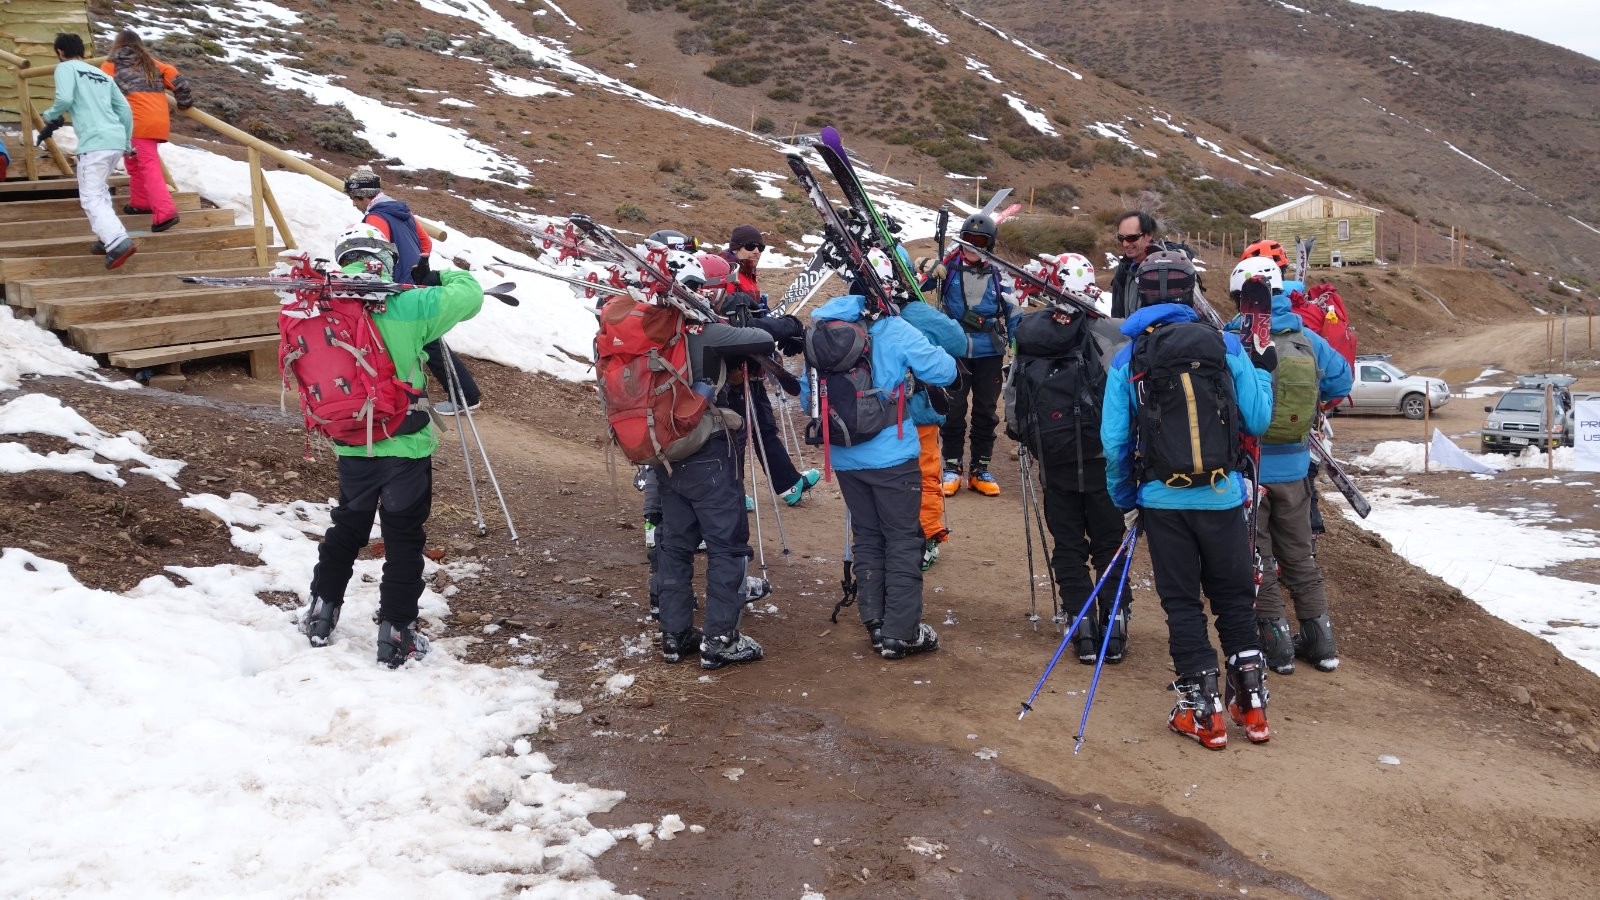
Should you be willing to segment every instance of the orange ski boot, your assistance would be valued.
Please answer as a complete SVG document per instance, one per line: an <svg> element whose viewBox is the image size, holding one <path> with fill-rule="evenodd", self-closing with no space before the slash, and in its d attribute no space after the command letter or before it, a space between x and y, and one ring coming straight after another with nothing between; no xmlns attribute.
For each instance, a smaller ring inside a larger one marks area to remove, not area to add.
<svg viewBox="0 0 1600 900"><path fill-rule="evenodd" d="M1172 683L1171 688L1179 693L1177 704L1169 717L1169 728L1176 733L1194 739L1207 749L1224 750L1227 744L1226 723L1222 712L1223 704L1218 691L1218 671L1212 670L1182 676Z"/></svg>
<svg viewBox="0 0 1600 900"><path fill-rule="evenodd" d="M1230 658L1227 665L1227 706L1232 720L1243 728L1250 742L1260 744L1270 741L1270 731L1266 718L1266 711L1269 695L1266 686L1266 668L1264 658L1259 650L1244 650Z"/></svg>

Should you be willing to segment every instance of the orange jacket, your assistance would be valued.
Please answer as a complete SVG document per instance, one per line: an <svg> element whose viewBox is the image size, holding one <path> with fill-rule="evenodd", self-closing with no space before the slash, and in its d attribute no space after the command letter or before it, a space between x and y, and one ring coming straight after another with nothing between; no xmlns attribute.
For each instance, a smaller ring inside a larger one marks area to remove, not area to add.
<svg viewBox="0 0 1600 900"><path fill-rule="evenodd" d="M100 66L103 71L114 77L132 109L134 123L133 138L166 141L170 138L170 120L165 91L171 88L180 109L188 108L192 103L192 95L186 78L173 65L157 60L156 65L161 78L159 83L151 82L133 58L129 48L123 48Z"/></svg>

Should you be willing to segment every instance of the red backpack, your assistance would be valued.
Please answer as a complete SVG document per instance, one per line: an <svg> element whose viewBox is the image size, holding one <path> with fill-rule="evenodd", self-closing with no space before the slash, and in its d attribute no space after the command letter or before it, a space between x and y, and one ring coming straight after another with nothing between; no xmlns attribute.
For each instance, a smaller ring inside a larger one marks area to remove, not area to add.
<svg viewBox="0 0 1600 900"><path fill-rule="evenodd" d="M693 389L686 326L683 314L674 307L640 303L627 295L616 295L602 306L596 344L596 372L603 408L614 440L632 464L671 464L700 449L710 437L713 424L707 399Z"/></svg>
<svg viewBox="0 0 1600 900"><path fill-rule="evenodd" d="M1300 317L1306 328L1317 333L1350 364L1353 371L1358 345L1358 339L1343 302L1334 285L1325 283L1309 287L1309 297L1297 291L1291 295L1292 311Z"/></svg>
<svg viewBox="0 0 1600 900"><path fill-rule="evenodd" d="M306 427L341 446L367 446L370 455L373 442L420 430L428 420L420 416L408 427L408 414L421 393L400 378L364 299L325 296L314 290L297 292L296 299L282 308L279 319L279 361L285 388L291 375L297 385Z"/></svg>

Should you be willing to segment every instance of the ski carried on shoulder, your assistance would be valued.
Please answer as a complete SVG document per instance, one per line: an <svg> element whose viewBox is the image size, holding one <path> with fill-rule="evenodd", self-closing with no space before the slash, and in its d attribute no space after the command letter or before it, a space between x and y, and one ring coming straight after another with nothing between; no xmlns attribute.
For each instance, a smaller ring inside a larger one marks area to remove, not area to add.
<svg viewBox="0 0 1600 900"><path fill-rule="evenodd" d="M1204 294L1197 284L1193 291L1194 308L1202 320L1220 331L1225 329L1226 323Z"/></svg>
<svg viewBox="0 0 1600 900"><path fill-rule="evenodd" d="M822 129L816 149L845 194L852 208L857 211L870 227L875 245L889 257L897 282L908 299L924 300L918 280L909 263L897 250L899 240L895 233L898 229L880 215L856 172L837 130L832 125Z"/></svg>
<svg viewBox="0 0 1600 900"><path fill-rule="evenodd" d="M646 255L641 255L609 229L583 214L572 214L568 221L583 237L597 245L604 256L610 258L622 271L622 276L643 292L678 308L691 322L703 325L723 321L706 300L672 277L666 262L667 247L646 241Z"/></svg>
<svg viewBox="0 0 1600 900"><path fill-rule="evenodd" d="M584 259L612 263L620 261L616 255L592 240L586 240L584 236L570 221L559 232L553 222L542 228L486 210L478 210L482 215L518 231L545 250L557 249L559 264L575 259Z"/></svg>
<svg viewBox="0 0 1600 900"><path fill-rule="evenodd" d="M496 255L493 260L498 265L534 274L568 284L577 298L591 301L601 298L626 294L627 290L625 285L616 283L621 278L612 270L611 278L603 280L598 272L590 272L584 277L569 276L512 262Z"/></svg>
<svg viewBox="0 0 1600 900"><path fill-rule="evenodd" d="M257 276L225 276L179 275L181 282L209 287L248 287L296 293L303 299L318 300L335 294L380 298L418 289L425 289L430 286L386 281L374 275L349 274L319 267L307 258L303 258L286 273ZM514 283L507 282L485 288L483 293L511 306L520 306L520 301L509 293L517 288Z"/></svg>
<svg viewBox="0 0 1600 900"><path fill-rule="evenodd" d="M1106 314L1101 312L1093 298L1085 294L1042 278L1026 269L1000 257L985 248L980 248L958 238L954 242L958 248L970 251L1013 278L1022 297L1042 295L1055 305L1069 308L1091 318L1107 318Z"/></svg>
<svg viewBox="0 0 1600 900"><path fill-rule="evenodd" d="M1319 421L1308 436L1308 445L1315 460L1321 464L1330 481L1345 498L1359 517L1365 519L1371 514L1372 507L1346 471L1333 455L1321 428L1323 422L1319 416Z"/></svg>
<svg viewBox="0 0 1600 900"><path fill-rule="evenodd" d="M867 254L867 249L849 227L823 191L816 177L802 156L792 153L785 155L792 172L823 221L825 245L830 244L842 255L838 262L850 270L852 275L864 285L867 302L867 315L872 318L898 314L891 288L882 281Z"/></svg>

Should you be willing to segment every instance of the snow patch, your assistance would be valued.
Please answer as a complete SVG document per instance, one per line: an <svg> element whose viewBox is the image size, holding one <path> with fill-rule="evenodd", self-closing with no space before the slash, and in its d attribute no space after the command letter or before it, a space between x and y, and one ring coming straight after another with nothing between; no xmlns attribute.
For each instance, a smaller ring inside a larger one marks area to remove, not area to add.
<svg viewBox="0 0 1600 900"><path fill-rule="evenodd" d="M49 394L35 393L20 396L0 407L0 435L40 434L64 439L82 449L65 454L53 452L41 457L17 442L0 445L6 449L5 459L0 460L0 471L17 473L40 469L85 473L121 486L127 483L118 476L116 466L93 463L95 455L116 462L135 462L141 464L130 471L151 477L176 490L179 486L173 478L185 465L182 461L155 457L141 449L149 442L135 430L112 435L96 427L75 410Z"/></svg>
<svg viewBox="0 0 1600 900"><path fill-rule="evenodd" d="M1007 93L1003 95L1009 105L1031 126L1036 130L1048 136L1059 136L1059 132L1052 126L1047 115L1043 111L1033 108L1023 98Z"/></svg>

